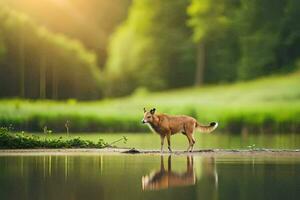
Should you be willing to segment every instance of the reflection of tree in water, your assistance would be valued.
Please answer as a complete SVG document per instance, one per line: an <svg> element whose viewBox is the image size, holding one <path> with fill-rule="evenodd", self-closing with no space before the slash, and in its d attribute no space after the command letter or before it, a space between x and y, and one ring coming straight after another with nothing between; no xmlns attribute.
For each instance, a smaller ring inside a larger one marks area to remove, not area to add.
<svg viewBox="0 0 300 200"><path fill-rule="evenodd" d="M193 156L187 156L187 162L186 171L182 173L172 171L171 154L168 158L168 167L166 171L164 164L163 155L161 158L160 170L150 174L142 177L142 190L156 190L169 188L173 187L184 186L194 185L198 182L202 182L202 179L206 181L208 177L209 180L213 180L214 188L218 187L217 186L217 181L218 181L214 158L204 158L201 164L201 172L202 176L197 181L196 173L194 169L194 161Z"/></svg>

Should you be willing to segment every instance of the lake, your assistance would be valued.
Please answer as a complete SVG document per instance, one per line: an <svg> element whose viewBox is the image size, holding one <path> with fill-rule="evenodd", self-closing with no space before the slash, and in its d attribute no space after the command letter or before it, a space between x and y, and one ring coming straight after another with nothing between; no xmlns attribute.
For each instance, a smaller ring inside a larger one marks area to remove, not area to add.
<svg viewBox="0 0 300 200"><path fill-rule="evenodd" d="M66 155L33 154L29 155L0 156L0 199L26 199L30 200L39 199L45 200L49 199L62 200L93 199L115 200L124 199L162 199L166 200L183 199L224 199L228 200L237 199L249 199L253 200L268 199L299 199L300 191L300 156L266 156L262 155L256 156L182 156L138 155L96 155L82 154Z"/></svg>
<svg viewBox="0 0 300 200"><path fill-rule="evenodd" d="M238 135L228 134L220 132L215 132L211 134L205 134L195 133L195 137L196 141L195 145L195 149L219 148L224 149L246 149L250 146L254 146L256 148L265 148L288 149L300 149L300 134L244 134ZM127 143L120 142L115 144L116 146L121 147L144 149L160 149L160 138L157 134L149 132L150 133L124 133L120 134L96 133L71 133L70 136L71 138L75 137L79 137L83 139L87 139L97 142L99 138L103 138L106 142L110 143L119 139L123 136L126 136L128 139ZM188 145L188 140L184 135L180 134L176 134L171 137L171 145L174 150L186 150ZM53 134L49 137L59 137L68 138L65 134ZM165 150L167 150L167 143L165 140ZM44 134L37 134L41 136L44 136Z"/></svg>
<svg viewBox="0 0 300 200"><path fill-rule="evenodd" d="M14 155L6 154L0 155L0 199L26 199L30 200L51 199L59 200L96 199L112 200L127 199L133 200L148 199L162 199L166 200L185 199L223 199L227 200L238 199L249 199L253 200L268 199L300 199L300 155L270 155L266 154L232 155L162 155L140 155L76 153L59 155L43 153L38 153ZM300 145L300 136L296 134L265 134L233 135L216 132L215 134L196 134L196 144L195 149L217 148L232 149L236 148L241 149L256 148L299 149ZM96 141L101 138L108 142L113 142L125 135L128 139L126 144L119 142L116 146L143 149L160 149L160 137L153 133L137 134L104 134L96 133L94 134L72 134L68 137L64 134L53 134L48 137L61 137L68 138L79 137ZM182 135L176 135L171 138L173 150L182 150L187 148L187 139Z"/></svg>

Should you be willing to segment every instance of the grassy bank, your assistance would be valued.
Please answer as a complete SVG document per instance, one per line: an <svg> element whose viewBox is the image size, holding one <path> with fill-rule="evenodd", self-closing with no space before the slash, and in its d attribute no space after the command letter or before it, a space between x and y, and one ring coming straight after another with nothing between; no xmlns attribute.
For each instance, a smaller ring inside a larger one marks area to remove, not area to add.
<svg viewBox="0 0 300 200"><path fill-rule="evenodd" d="M71 100L65 102L43 101L5 100L0 100L0 126L12 127L15 131L31 131L42 132L45 126L54 132L66 132L66 121L70 131L75 132L139 132L148 131L148 128L142 125L140 121L143 115L143 107L149 108L156 107L159 112L164 112L172 114L186 114L196 117L200 122L205 123L212 121L218 121L220 125L220 129L237 133L250 131L253 132L300 132L300 73L296 73L284 76L275 76L257 80L230 85L214 86L208 86L201 88L190 88L165 92L153 93L147 93L146 91L140 90L130 97L94 102L78 102Z"/></svg>
<svg viewBox="0 0 300 200"><path fill-rule="evenodd" d="M109 145L105 141L99 138L98 142L92 142L94 141L80 139L79 137L70 139L63 139L62 137L58 138L42 138L36 135L15 134L11 133L5 128L0 128L0 149L22 149L45 148L103 148Z"/></svg>

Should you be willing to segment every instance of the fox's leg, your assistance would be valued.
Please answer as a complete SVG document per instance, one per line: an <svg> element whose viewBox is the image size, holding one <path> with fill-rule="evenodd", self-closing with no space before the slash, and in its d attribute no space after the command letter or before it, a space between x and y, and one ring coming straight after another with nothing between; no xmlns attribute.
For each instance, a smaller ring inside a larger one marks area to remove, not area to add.
<svg viewBox="0 0 300 200"><path fill-rule="evenodd" d="M169 152L172 152L171 148L171 144L170 139L171 134L168 134L167 137L168 146Z"/></svg>
<svg viewBox="0 0 300 200"><path fill-rule="evenodd" d="M189 144L188 149L187 147L187 151L188 153L191 147L191 140L188 134L186 134Z"/></svg>
<svg viewBox="0 0 300 200"><path fill-rule="evenodd" d="M163 148L165 137L165 135L161 135L161 153L163 153Z"/></svg>
<svg viewBox="0 0 300 200"><path fill-rule="evenodd" d="M195 139L193 134L191 134L191 138L192 142L191 152L193 152L194 145L195 143Z"/></svg>
<svg viewBox="0 0 300 200"><path fill-rule="evenodd" d="M193 135L193 133L189 133L191 134L187 134L187 136L189 140L189 147L187 151L191 150L189 151L192 152L193 152L193 148L195 143L195 139Z"/></svg>
<svg viewBox="0 0 300 200"><path fill-rule="evenodd" d="M194 124L187 124L185 127L186 134L188 138L189 142L189 146L187 150L188 151L190 150L191 153L193 150L193 148L195 141L193 134L194 132L194 126L195 128Z"/></svg>

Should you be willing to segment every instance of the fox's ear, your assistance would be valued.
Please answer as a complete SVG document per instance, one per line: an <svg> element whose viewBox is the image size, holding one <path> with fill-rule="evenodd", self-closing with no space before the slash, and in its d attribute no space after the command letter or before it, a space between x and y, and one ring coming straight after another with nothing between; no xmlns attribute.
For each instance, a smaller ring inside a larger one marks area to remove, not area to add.
<svg viewBox="0 0 300 200"><path fill-rule="evenodd" d="M143 108L145 114L146 111L147 112L145 108Z"/></svg>
<svg viewBox="0 0 300 200"><path fill-rule="evenodd" d="M150 113L153 115L155 113L156 109L154 108L150 110Z"/></svg>

